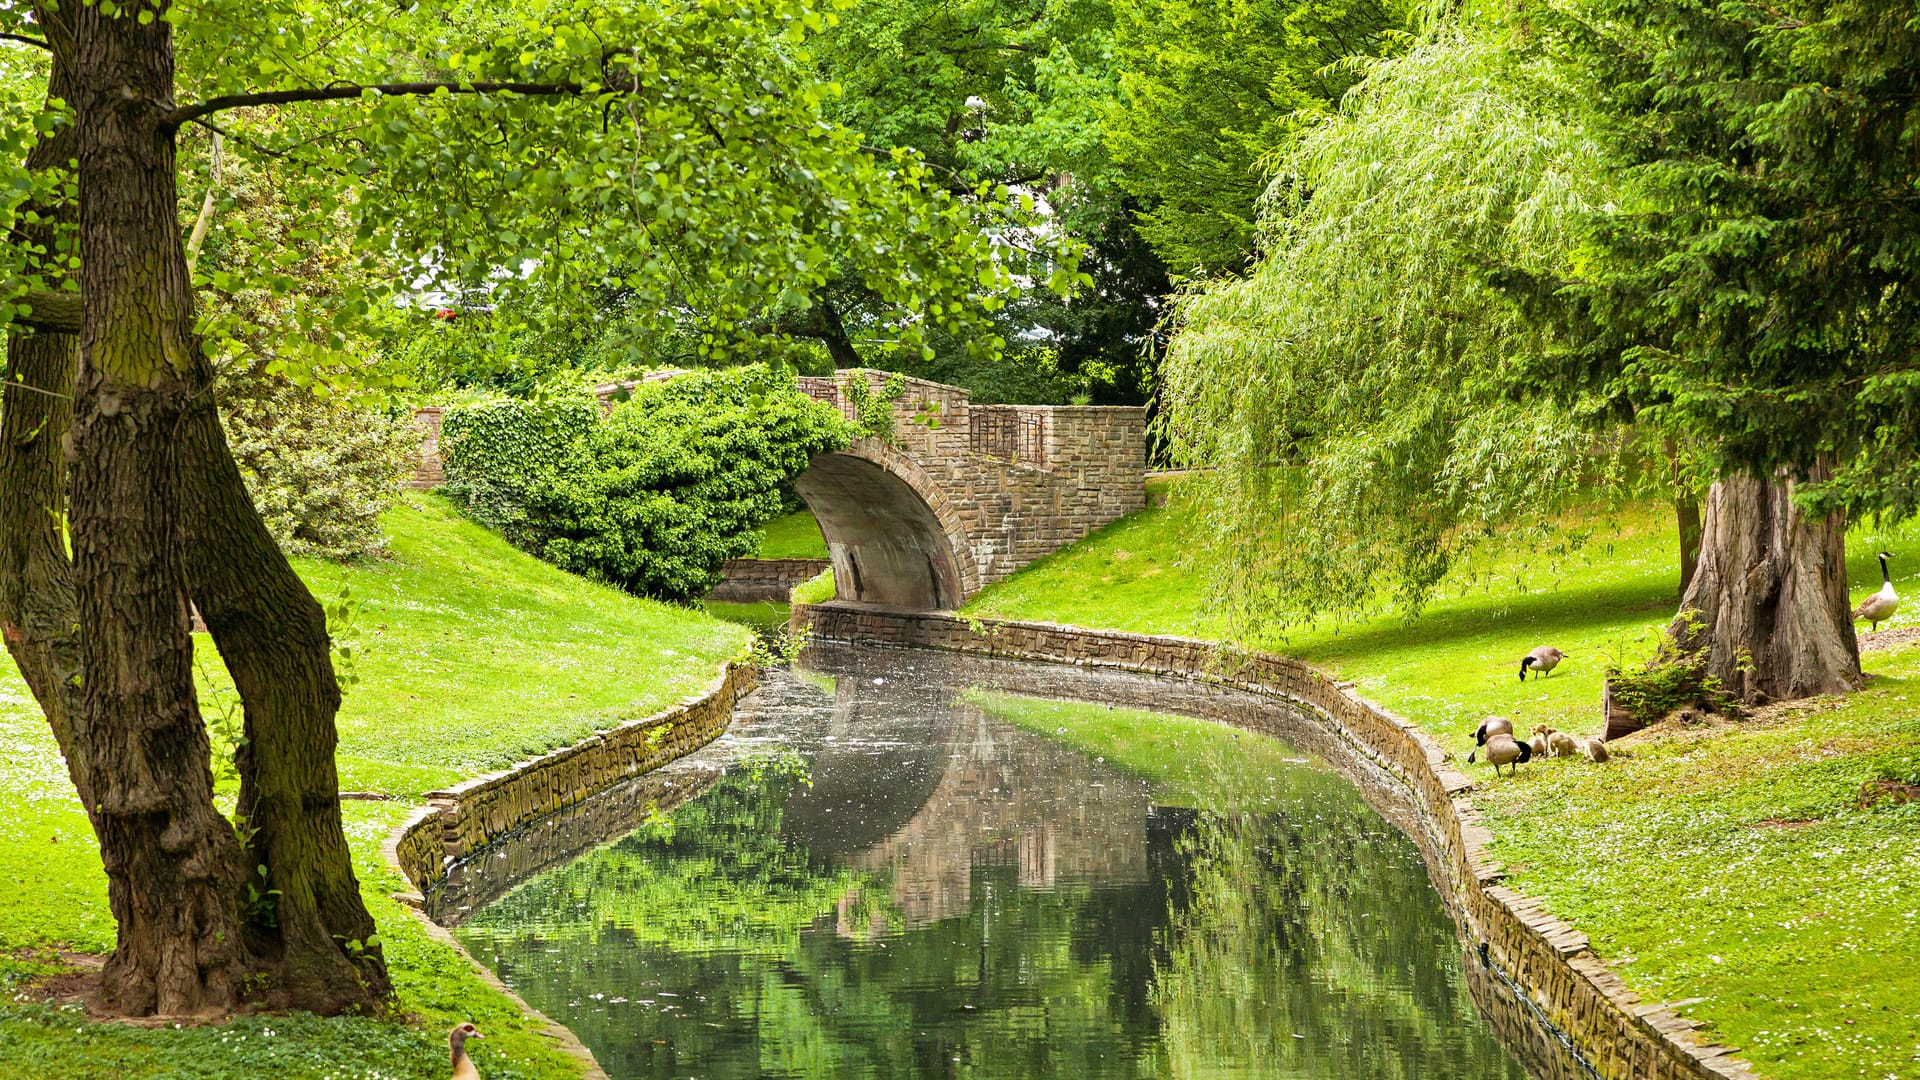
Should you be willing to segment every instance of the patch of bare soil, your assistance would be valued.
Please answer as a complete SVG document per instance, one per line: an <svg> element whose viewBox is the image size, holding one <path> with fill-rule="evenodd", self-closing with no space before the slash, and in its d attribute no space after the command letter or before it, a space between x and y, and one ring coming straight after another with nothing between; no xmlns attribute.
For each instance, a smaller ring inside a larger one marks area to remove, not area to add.
<svg viewBox="0 0 1920 1080"><path fill-rule="evenodd" d="M1920 626L1908 626L1858 634L1857 640L1861 651L1888 650L1920 642Z"/></svg>
<svg viewBox="0 0 1920 1080"><path fill-rule="evenodd" d="M1920 802L1920 786L1893 779L1878 779L1864 784L1857 798L1860 809L1870 809L1882 803L1901 804Z"/></svg>

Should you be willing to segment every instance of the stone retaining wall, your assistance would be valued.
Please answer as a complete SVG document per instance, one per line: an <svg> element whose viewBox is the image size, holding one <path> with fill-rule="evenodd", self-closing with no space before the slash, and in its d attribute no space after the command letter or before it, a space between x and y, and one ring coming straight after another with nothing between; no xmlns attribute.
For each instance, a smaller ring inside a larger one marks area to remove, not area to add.
<svg viewBox="0 0 1920 1080"><path fill-rule="evenodd" d="M722 564L723 579L707 596L708 600L733 603L772 602L786 603L793 587L822 573L832 565L828 559L790 558L786 559L733 559Z"/></svg>
<svg viewBox="0 0 1920 1080"><path fill-rule="evenodd" d="M1491 835L1469 795L1474 781L1453 766L1450 755L1413 724L1300 661L1269 654L1245 652L1194 639L1087 630L1053 624L963 620L947 613L907 611L835 602L794 608L792 620L819 641L894 644L1188 677L1305 705L1354 751L1405 787L1419 824L1414 838L1427 849L1436 884L1489 967L1542 1022L1564 1035L1585 1070L1605 1080L1755 1080L1756 1075L1727 1048L1704 1042L1692 1033L1697 1024L1656 1003L1645 1003L1589 950L1586 935L1540 910L1536 903L1504 886L1504 870L1487 850Z"/></svg>
<svg viewBox="0 0 1920 1080"><path fill-rule="evenodd" d="M704 746L725 730L735 702L754 687L756 668L733 662L709 690L652 716L623 724L573 745L427 795L428 802L407 819L388 839L385 851L389 863L399 869L413 888L400 899L420 908L424 894L441 886L450 866L512 832Z"/></svg>

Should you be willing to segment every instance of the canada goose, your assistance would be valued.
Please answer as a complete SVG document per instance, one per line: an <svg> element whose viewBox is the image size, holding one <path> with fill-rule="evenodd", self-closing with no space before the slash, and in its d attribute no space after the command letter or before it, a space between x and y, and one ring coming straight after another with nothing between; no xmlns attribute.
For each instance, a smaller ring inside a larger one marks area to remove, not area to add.
<svg viewBox="0 0 1920 1080"><path fill-rule="evenodd" d="M1891 553L1882 550L1878 555L1883 577L1883 584L1878 591L1861 602L1852 613L1853 621L1866 620L1870 622L1872 631L1876 631L1880 622L1888 620L1898 609L1900 598L1892 585L1887 565Z"/></svg>
<svg viewBox="0 0 1920 1080"><path fill-rule="evenodd" d="M1530 668L1544 675L1548 675L1567 655L1555 647L1541 646L1530 651L1520 662L1519 679L1524 682Z"/></svg>
<svg viewBox="0 0 1920 1080"><path fill-rule="evenodd" d="M1501 765L1508 765L1512 767L1513 772L1517 774L1517 764L1529 761L1532 755L1531 746L1527 743L1517 741L1508 733L1500 733L1489 738L1486 747L1489 762L1493 765L1497 777Z"/></svg>
<svg viewBox="0 0 1920 1080"><path fill-rule="evenodd" d="M1504 734L1510 735L1513 729L1511 720L1504 716L1487 716L1474 731L1476 747L1484 747L1493 736ZM1472 763L1476 760L1477 750L1469 753L1468 762Z"/></svg>
<svg viewBox="0 0 1920 1080"><path fill-rule="evenodd" d="M1545 757L1549 751L1551 737L1555 730L1545 725L1536 725L1532 738L1528 740L1532 757Z"/></svg>
<svg viewBox="0 0 1920 1080"><path fill-rule="evenodd" d="M471 1022L465 1022L452 1029L448 1037L453 1071L451 1080L481 1080L479 1073L466 1052L465 1043L468 1038L485 1038Z"/></svg>
<svg viewBox="0 0 1920 1080"><path fill-rule="evenodd" d="M1606 748L1604 740L1597 737L1585 739L1583 744L1586 755L1590 760L1596 763L1606 763L1609 759L1609 753Z"/></svg>
<svg viewBox="0 0 1920 1080"><path fill-rule="evenodd" d="M1577 756L1580 752L1579 742L1567 732L1554 731L1549 736L1549 746L1553 757L1564 757Z"/></svg>

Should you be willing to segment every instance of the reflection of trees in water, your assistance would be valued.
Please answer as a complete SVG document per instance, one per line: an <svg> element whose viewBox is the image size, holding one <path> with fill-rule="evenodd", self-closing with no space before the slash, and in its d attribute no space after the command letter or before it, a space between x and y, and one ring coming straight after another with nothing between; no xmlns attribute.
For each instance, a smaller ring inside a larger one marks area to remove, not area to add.
<svg viewBox="0 0 1920 1080"><path fill-rule="evenodd" d="M1151 994L1171 1075L1183 1078L1232 1074L1376 1080L1526 1076L1477 1018L1459 968L1455 929L1425 878L1417 851L1355 798L1304 806L1277 817L1199 813L1174 845L1186 885L1156 950Z"/></svg>
<svg viewBox="0 0 1920 1080"><path fill-rule="evenodd" d="M783 797L809 783L803 761L793 754L736 765L705 794L662 819L534 881L488 906L460 929L470 946L491 952L529 934L550 942L587 943L606 930L618 931L635 940L697 951L728 950L783 955L822 912L844 912L850 934L889 921L886 890L864 874L811 867L807 851L782 842L781 823Z"/></svg>

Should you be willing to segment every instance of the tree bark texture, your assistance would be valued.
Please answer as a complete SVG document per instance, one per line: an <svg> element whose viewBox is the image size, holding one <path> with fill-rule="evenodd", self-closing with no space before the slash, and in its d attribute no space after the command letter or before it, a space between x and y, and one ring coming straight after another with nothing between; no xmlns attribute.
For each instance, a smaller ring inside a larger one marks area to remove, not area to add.
<svg viewBox="0 0 1920 1080"><path fill-rule="evenodd" d="M119 937L102 975L107 1006L125 1013L179 1015L227 1009L239 999L244 971L238 904L243 855L232 826L213 807L209 741L195 693L182 535L177 434L192 403L191 357L197 354L190 287L179 248L174 147L157 120L171 104L172 57L168 22L104 15L96 5L76 5L73 77L79 163L81 280L85 301L73 406L72 536L84 679L80 713L74 720L76 767L87 775Z"/></svg>
<svg viewBox="0 0 1920 1080"><path fill-rule="evenodd" d="M1676 645L1685 651L1706 650L1707 670L1732 694L1750 702L1758 695L1785 699L1852 690L1861 679L1857 642L1849 613L1844 557L1844 522L1838 517L1811 519L1792 502L1793 483L1737 475L1715 483L1707 495L1700 559L1669 632Z"/></svg>
<svg viewBox="0 0 1920 1080"><path fill-rule="evenodd" d="M70 333L12 333L7 337L7 382L0 394L0 636L44 712L63 754L72 759L71 718L78 713L82 681L76 600L63 529L67 518L67 467L64 443L71 423L76 337ZM38 19L54 49L48 85L48 100L66 100L71 92L68 55L72 44L62 21L44 16ZM28 152L26 168L37 173L62 167L72 159L76 143L72 126L63 126ZM18 225L17 242L50 253L58 242L53 220L72 223L72 206L34 206L44 223ZM83 803L91 807L85 786L79 788Z"/></svg>
<svg viewBox="0 0 1920 1080"><path fill-rule="evenodd" d="M324 611L289 564L258 515L228 447L210 393L213 371L201 360L198 382L204 388L180 430L186 488L190 590L233 678L244 708L246 741L238 761L242 781L237 810L249 838L249 866L264 865L275 896L272 933L255 930L250 944L278 969L267 995L273 1004L327 1014L378 1008L392 993L372 918L365 908L343 831L336 766L338 687L332 665Z"/></svg>

